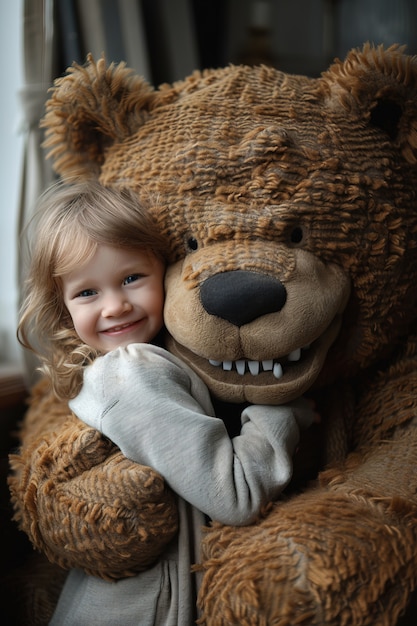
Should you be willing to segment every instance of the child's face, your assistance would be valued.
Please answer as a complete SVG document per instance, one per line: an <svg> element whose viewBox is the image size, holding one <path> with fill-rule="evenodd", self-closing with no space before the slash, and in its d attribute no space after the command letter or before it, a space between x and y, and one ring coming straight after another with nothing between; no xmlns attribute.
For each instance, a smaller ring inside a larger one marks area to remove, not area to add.
<svg viewBox="0 0 417 626"><path fill-rule="evenodd" d="M164 286L163 288L164 264L149 251L117 248L106 245L99 245L93 257L83 265L62 277L64 302L71 316L76 332L83 342L100 351L105 352L133 343L148 342L157 335L163 324Z"/></svg>

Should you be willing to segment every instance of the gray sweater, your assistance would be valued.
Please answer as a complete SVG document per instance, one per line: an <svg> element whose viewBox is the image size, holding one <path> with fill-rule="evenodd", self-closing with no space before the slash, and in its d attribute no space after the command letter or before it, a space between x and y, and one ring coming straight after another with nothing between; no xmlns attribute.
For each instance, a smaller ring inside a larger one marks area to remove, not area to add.
<svg viewBox="0 0 417 626"><path fill-rule="evenodd" d="M265 503L276 498L291 478L292 468L291 458L299 438L299 429L309 426L313 422L312 410L302 401L286 406L249 406L241 414L241 433L231 440L222 421L215 417L208 390L195 373L167 351L149 344L133 344L109 353L99 358L85 370L83 389L69 404L78 417L107 436L133 461L151 466L162 475L178 496L180 527L178 535L155 566L134 577L111 583L89 576L78 569L70 572L51 624L55 626L90 626L93 622L105 626L188 626L195 622L198 580L191 572L191 564L198 561L202 527L206 516L226 524L241 525L252 523Z"/></svg>

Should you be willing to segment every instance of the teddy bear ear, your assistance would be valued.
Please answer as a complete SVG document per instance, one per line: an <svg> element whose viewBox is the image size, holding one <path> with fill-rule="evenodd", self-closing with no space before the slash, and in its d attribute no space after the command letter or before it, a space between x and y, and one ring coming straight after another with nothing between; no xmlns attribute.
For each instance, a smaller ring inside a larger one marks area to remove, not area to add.
<svg viewBox="0 0 417 626"><path fill-rule="evenodd" d="M346 112L358 113L365 122L384 131L389 138L400 150L404 158L411 164L417 163L417 58L406 54L404 46L394 45L386 49L382 46L374 46L368 43L363 48L350 51L344 61L337 60L321 77L319 81L326 92L326 104L331 107L342 106Z"/></svg>
<svg viewBox="0 0 417 626"><path fill-rule="evenodd" d="M83 178L98 178L107 147L130 136L143 124L155 96L155 91L145 80L136 75L122 63L117 65L113 64L107 67L103 56L97 63L90 54L85 65L74 64L63 77L56 80L51 90L51 95L46 104L46 113L40 125L46 129L44 145L48 150L48 157L53 158L53 166L57 173L65 179L76 176Z"/></svg>

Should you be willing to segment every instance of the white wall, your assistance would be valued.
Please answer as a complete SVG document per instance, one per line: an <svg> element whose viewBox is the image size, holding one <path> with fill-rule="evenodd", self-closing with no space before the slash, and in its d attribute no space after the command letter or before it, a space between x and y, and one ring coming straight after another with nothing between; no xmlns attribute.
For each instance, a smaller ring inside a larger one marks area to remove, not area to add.
<svg viewBox="0 0 417 626"><path fill-rule="evenodd" d="M22 162L22 137L19 131L22 117L19 99L19 91L23 83L22 39L23 17L23 0L0 0L0 82L1 86L0 107L0 363L6 361L18 363L20 355L15 336L17 309L17 277L16 248L17 218L20 177Z"/></svg>

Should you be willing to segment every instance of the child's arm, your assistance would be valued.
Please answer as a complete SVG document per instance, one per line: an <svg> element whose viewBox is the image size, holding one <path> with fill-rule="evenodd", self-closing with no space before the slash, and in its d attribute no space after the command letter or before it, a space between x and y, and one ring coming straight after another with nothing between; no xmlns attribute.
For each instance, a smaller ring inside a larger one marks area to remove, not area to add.
<svg viewBox="0 0 417 626"><path fill-rule="evenodd" d="M214 416L207 389L198 377L173 356L160 348L144 344L134 344L101 357L86 369L83 390L70 404L71 408L83 421L95 427L117 444L125 455L135 461L151 466L163 475L169 485L185 499L212 518L225 523L236 525L249 523L255 519L262 505L279 494L291 478L292 470L291 458L299 438L297 419L313 422L313 412L304 406L250 406L242 413L242 427L240 435L231 440L222 421Z"/></svg>

